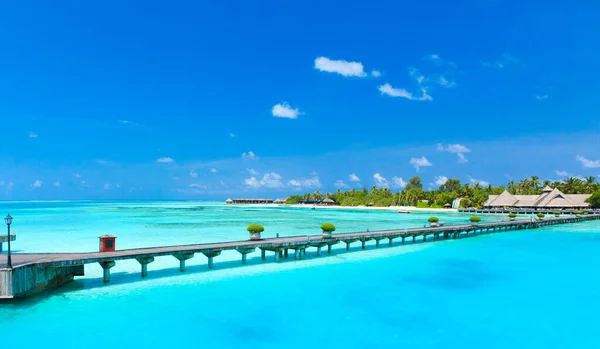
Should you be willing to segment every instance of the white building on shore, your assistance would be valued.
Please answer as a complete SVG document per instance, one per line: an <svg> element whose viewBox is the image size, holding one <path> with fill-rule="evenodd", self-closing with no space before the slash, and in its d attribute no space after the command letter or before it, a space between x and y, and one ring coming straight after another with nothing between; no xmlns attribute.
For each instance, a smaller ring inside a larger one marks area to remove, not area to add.
<svg viewBox="0 0 600 349"><path fill-rule="evenodd" d="M547 185L543 190L541 195L513 195L506 191L499 195L490 195L488 199L484 204L484 208L501 208L510 207L528 209L585 209L590 207L590 204L584 201L592 195L588 194L563 194L560 190L551 188Z"/></svg>

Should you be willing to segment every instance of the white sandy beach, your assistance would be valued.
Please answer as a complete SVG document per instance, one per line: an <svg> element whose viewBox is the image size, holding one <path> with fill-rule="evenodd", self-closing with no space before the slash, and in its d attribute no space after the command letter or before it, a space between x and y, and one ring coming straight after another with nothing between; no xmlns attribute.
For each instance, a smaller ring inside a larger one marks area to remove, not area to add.
<svg viewBox="0 0 600 349"><path fill-rule="evenodd" d="M419 208L412 206L394 206L384 207L352 206L330 206L322 205L300 204L289 205L285 204L237 204L234 206L262 207L289 207L311 209L314 207L316 209L337 209L360 210L374 210L397 211L401 210L405 211L416 212L441 212L454 213L458 212L458 209L446 208Z"/></svg>

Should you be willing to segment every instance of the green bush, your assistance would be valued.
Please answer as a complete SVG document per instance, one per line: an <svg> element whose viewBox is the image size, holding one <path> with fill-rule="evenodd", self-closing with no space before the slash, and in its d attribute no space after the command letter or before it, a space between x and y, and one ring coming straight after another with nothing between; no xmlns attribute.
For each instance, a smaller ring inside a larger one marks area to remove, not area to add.
<svg viewBox="0 0 600 349"><path fill-rule="evenodd" d="M251 233L260 233L264 231L264 227L262 225L256 224L251 224L247 227L247 231Z"/></svg>
<svg viewBox="0 0 600 349"><path fill-rule="evenodd" d="M328 232L332 232L336 230L336 228L333 224L329 223L325 223L321 225L321 229L324 231Z"/></svg>
<svg viewBox="0 0 600 349"><path fill-rule="evenodd" d="M416 205L417 208L429 208L429 205L427 203L423 202L418 202Z"/></svg>
<svg viewBox="0 0 600 349"><path fill-rule="evenodd" d="M517 216L517 214L515 213L509 213L508 216L510 218L516 218Z"/></svg>
<svg viewBox="0 0 600 349"><path fill-rule="evenodd" d="M436 217L429 217L428 220L428 222L432 223L436 223L440 220Z"/></svg>
<svg viewBox="0 0 600 349"><path fill-rule="evenodd" d="M545 217L545 214L543 213L539 213L536 215L538 218L542 218Z"/></svg>
<svg viewBox="0 0 600 349"><path fill-rule="evenodd" d="M559 211L554 211L553 214L555 215L559 215L562 213Z"/></svg>
<svg viewBox="0 0 600 349"><path fill-rule="evenodd" d="M589 214L589 210L584 210L583 213L585 214Z"/></svg>
<svg viewBox="0 0 600 349"><path fill-rule="evenodd" d="M585 201L590 204L592 208L600 208L600 191L596 192L595 192L587 199Z"/></svg>
<svg viewBox="0 0 600 349"><path fill-rule="evenodd" d="M473 223L479 223L481 220L482 219L478 216L472 216L471 218L470 216L470 221Z"/></svg>
<svg viewBox="0 0 600 349"><path fill-rule="evenodd" d="M579 215L583 214L582 213L582 211L575 211L574 214Z"/></svg>

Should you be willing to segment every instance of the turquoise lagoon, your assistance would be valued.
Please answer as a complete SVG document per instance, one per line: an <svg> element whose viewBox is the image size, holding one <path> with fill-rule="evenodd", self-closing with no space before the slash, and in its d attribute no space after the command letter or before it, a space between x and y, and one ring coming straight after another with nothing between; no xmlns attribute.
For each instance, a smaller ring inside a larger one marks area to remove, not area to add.
<svg viewBox="0 0 600 349"><path fill-rule="evenodd" d="M110 285L102 285L99 266L86 265L86 276L51 294L0 305L0 348L70 348L143 347L147 348L190 347L232 348L365 348L600 348L600 334L597 330L600 311L600 225L596 222L479 236L474 238L380 248L370 245L366 251L346 253L340 244L332 256L318 258L310 250L305 261L261 262L256 252L242 268L236 251L215 258L215 270L206 271L206 258L199 254L189 262L188 272L179 274L177 259L162 256L149 266L149 278L140 281L138 262L117 262ZM431 214L419 213L405 215L384 211L330 209L227 207L219 203L195 202L33 202L24 203L0 203L0 211L10 212L15 219L13 227L18 237L13 249L24 252L97 251L99 234L118 235L117 248L123 248L246 239L245 225L260 222L267 228L264 236L318 234L320 222L333 221L341 232L422 226ZM441 212L438 216L448 224L467 221L468 215ZM500 216L484 216L484 220L499 220Z"/></svg>

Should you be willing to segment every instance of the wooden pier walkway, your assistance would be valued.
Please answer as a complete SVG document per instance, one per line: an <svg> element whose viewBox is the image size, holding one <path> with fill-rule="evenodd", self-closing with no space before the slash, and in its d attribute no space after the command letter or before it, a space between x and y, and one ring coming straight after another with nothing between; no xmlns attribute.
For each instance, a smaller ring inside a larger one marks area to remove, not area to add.
<svg viewBox="0 0 600 349"><path fill-rule="evenodd" d="M532 229L550 225L573 223L590 220L600 219L600 214L589 214L578 216L552 217L541 220L522 220L482 223L475 225L471 224L389 230L335 234L330 238L325 238L321 235L281 237L265 239L212 243L119 250L111 252L62 253L16 253L12 255L13 269L1 268L6 265L6 255L0 255L0 300L27 296L45 290L57 287L72 280L76 276L84 276L84 264L99 263L104 271L104 282L110 282L110 270L118 260L135 259L141 264L141 277L147 276L147 265L153 262L155 257L166 256L174 256L180 263L180 270L185 272L185 261L200 253L208 258L208 268L213 268L213 258L219 256L222 251L235 250L240 253L242 263L246 264L246 255L260 248L262 261L266 259L266 251L273 252L275 261L288 257L288 251L293 249L296 260L304 258L307 248L317 248L317 256L321 256L321 249L327 246L327 252L331 253L332 246L341 242L346 243L346 250L349 251L351 243L360 242L364 250L366 242L374 240L378 249L381 240L387 239L390 247L397 238L404 244L406 239L414 243L418 237L420 241L433 241L445 239L453 239L481 234L511 230Z"/></svg>

